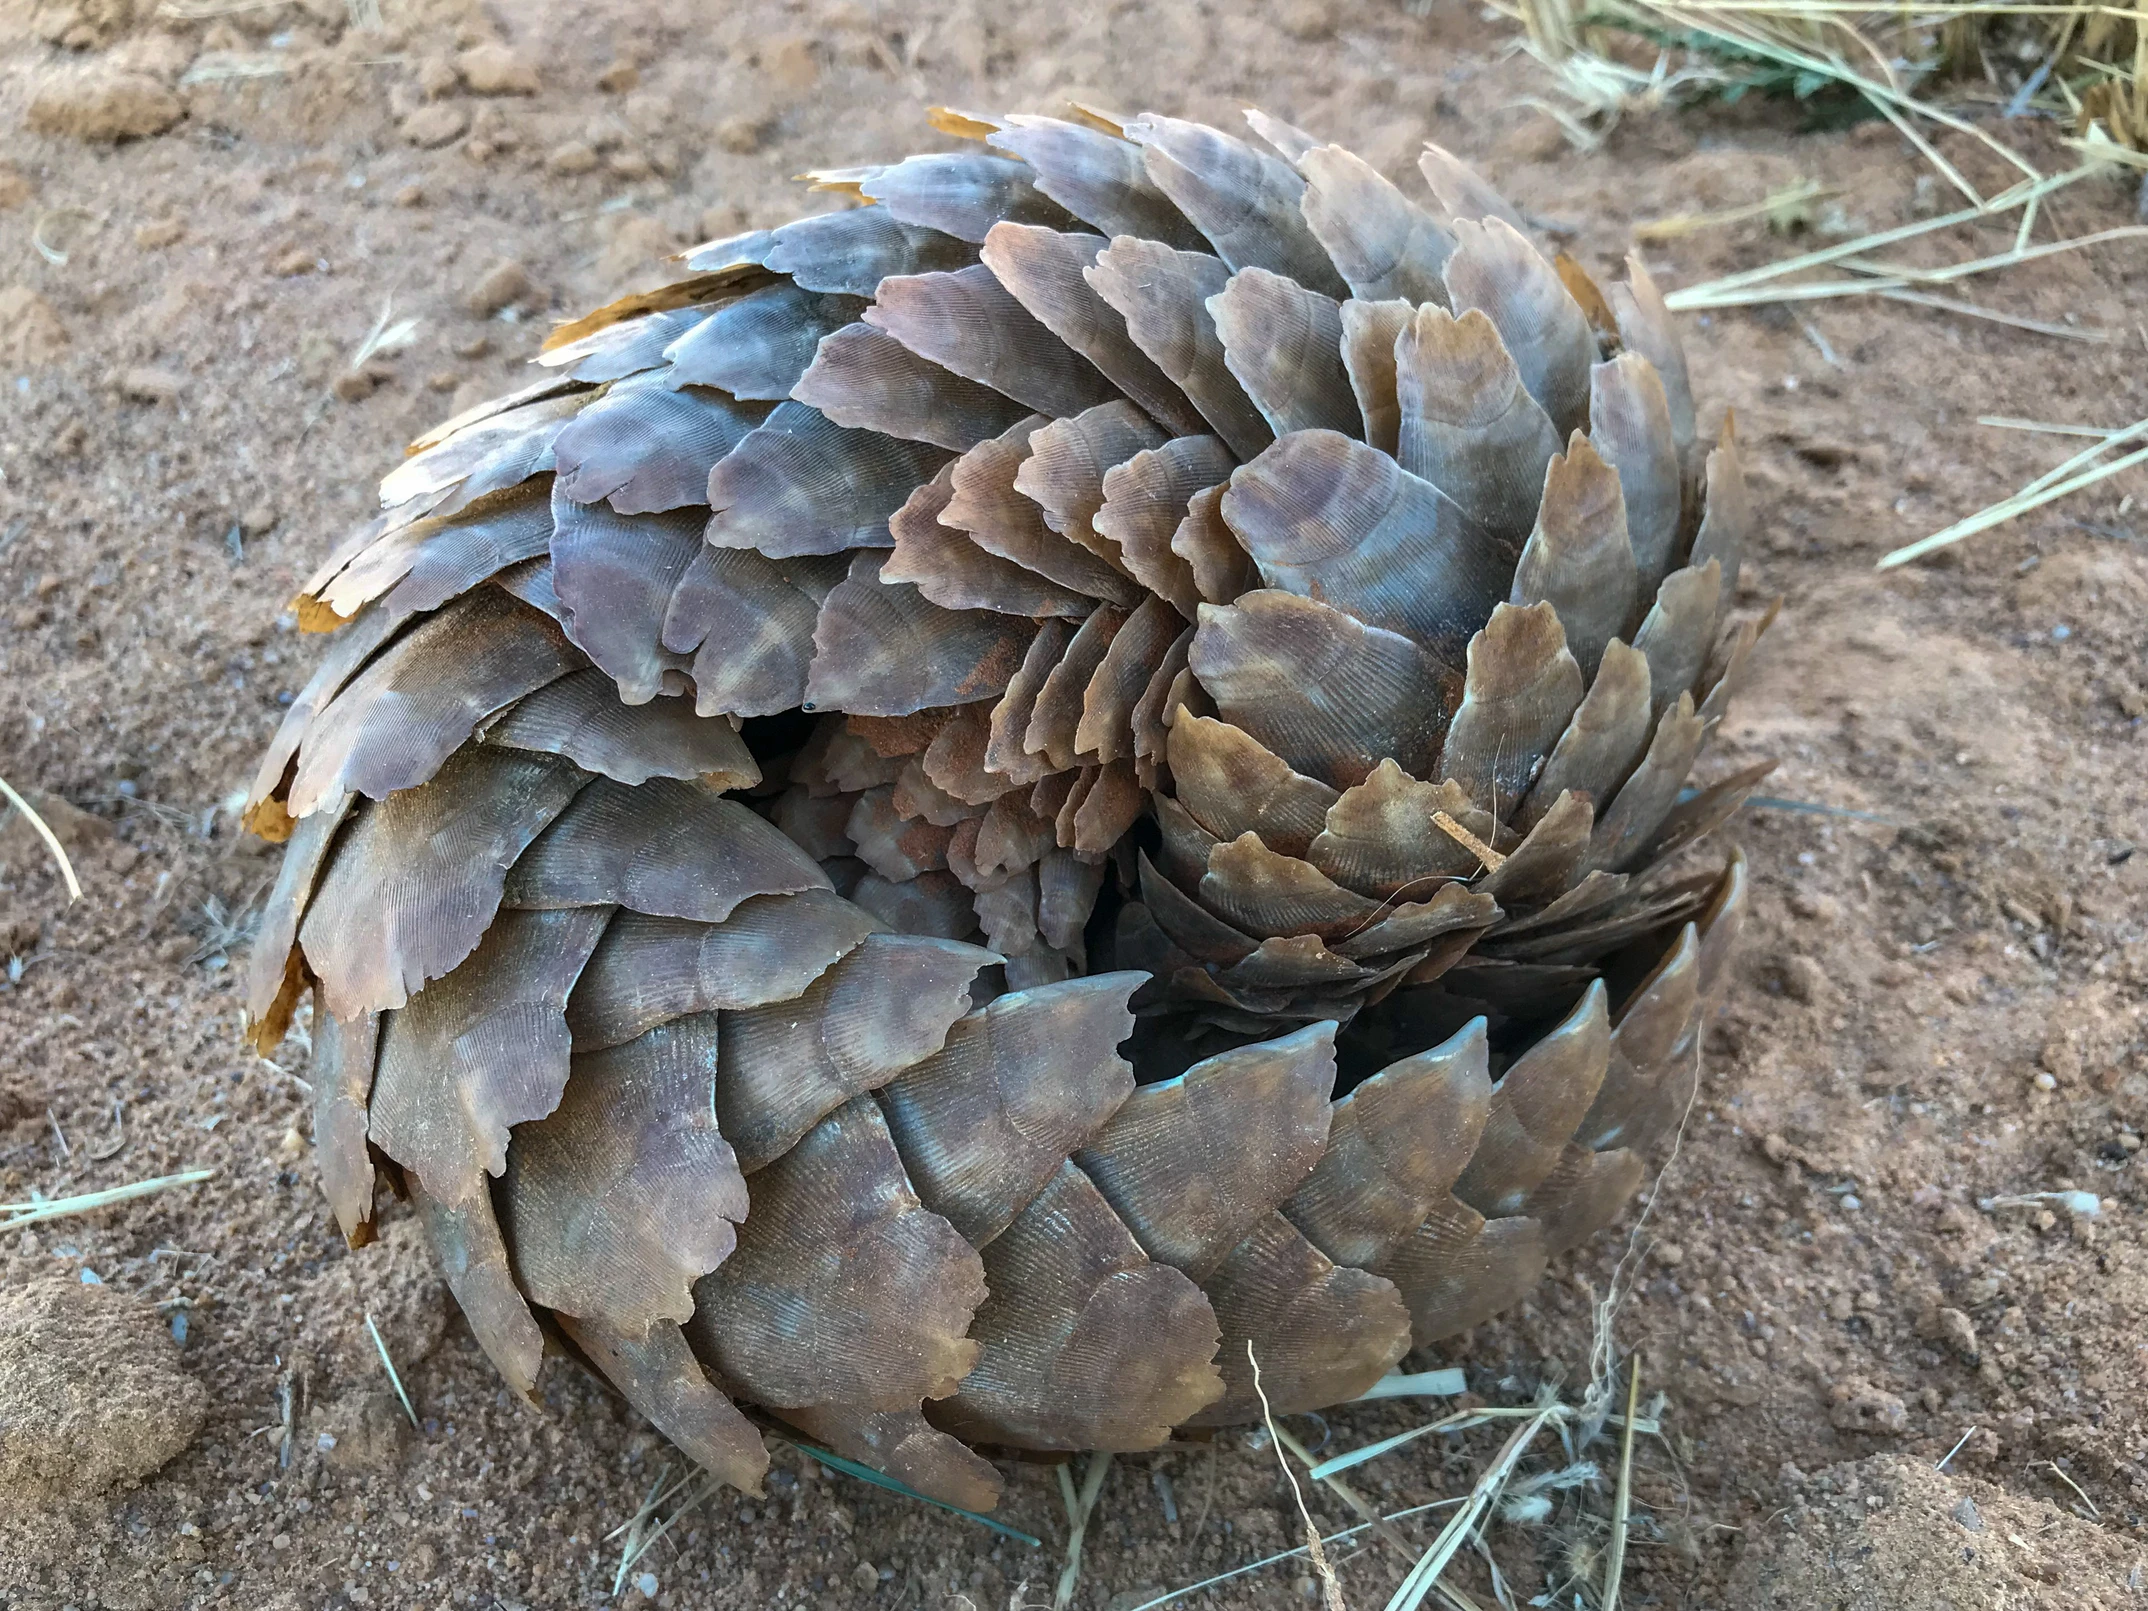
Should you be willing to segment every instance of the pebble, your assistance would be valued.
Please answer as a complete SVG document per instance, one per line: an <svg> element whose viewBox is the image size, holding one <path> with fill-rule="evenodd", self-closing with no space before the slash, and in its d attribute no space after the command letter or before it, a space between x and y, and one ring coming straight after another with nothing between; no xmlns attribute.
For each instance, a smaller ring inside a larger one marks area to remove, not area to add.
<svg viewBox="0 0 2148 1611"><path fill-rule="evenodd" d="M612 174L619 178L630 181L644 178L654 171L653 164L644 153L634 148L626 147L612 152L607 161L607 167Z"/></svg>
<svg viewBox="0 0 2148 1611"><path fill-rule="evenodd" d="M599 165L599 157L595 150L584 141L575 140L566 142L554 148L546 157L545 164L548 171L559 176L576 176L593 171Z"/></svg>
<svg viewBox="0 0 2148 1611"><path fill-rule="evenodd" d="M640 82L640 73L634 63L623 61L615 61L607 66L600 74L596 82L600 91L610 94L622 94L637 88Z"/></svg>
<svg viewBox="0 0 2148 1611"><path fill-rule="evenodd" d="M853 1568L852 1579L860 1593L871 1593L877 1590L879 1583L878 1568L871 1561L861 1561Z"/></svg>
<svg viewBox="0 0 2148 1611"><path fill-rule="evenodd" d="M64 71L47 80L33 95L25 118L34 132L102 143L154 137L170 129L185 116L186 106L170 88L146 73L119 71L96 65Z"/></svg>
<svg viewBox="0 0 2148 1611"><path fill-rule="evenodd" d="M138 248L154 250L168 247L180 241L185 236L185 223L177 218L164 218L143 223L134 230L134 242Z"/></svg>
<svg viewBox="0 0 2148 1611"><path fill-rule="evenodd" d="M154 406L168 402L177 397L183 387L184 381L171 371L151 366L134 366L121 371L115 379L115 385L121 396L130 401Z"/></svg>
<svg viewBox="0 0 2148 1611"><path fill-rule="evenodd" d="M295 277L314 273L322 264L315 253L302 248L294 248L279 255L271 264L271 273L278 277Z"/></svg>
<svg viewBox="0 0 2148 1611"><path fill-rule="evenodd" d="M535 65L512 48L500 42L488 42L463 51L455 60L462 78L471 92L480 95L535 95L539 88L539 77Z"/></svg>
<svg viewBox="0 0 2148 1611"><path fill-rule="evenodd" d="M452 62L441 56L428 56L419 63L417 70L417 86L427 100L438 100L452 94L460 87L461 77Z"/></svg>
<svg viewBox="0 0 2148 1611"><path fill-rule="evenodd" d="M465 298L465 305L470 312L480 317L488 317L532 298L535 291L534 283L520 263L511 259L503 259L494 263L475 284Z"/></svg>
<svg viewBox="0 0 2148 1611"><path fill-rule="evenodd" d="M1782 967L1783 988L1786 994L1796 1001L1809 1004L1821 996L1826 988L1827 977L1825 970L1817 960L1808 956L1794 955L1786 959Z"/></svg>
<svg viewBox="0 0 2148 1611"><path fill-rule="evenodd" d="M720 149L735 155L751 155L760 151L767 142L770 128L767 120L735 115L719 123L715 131L715 140Z"/></svg>
<svg viewBox="0 0 2148 1611"><path fill-rule="evenodd" d="M248 507L240 516L240 523L243 534L251 538L262 536L273 530L278 521L278 513L273 505L262 503Z"/></svg>
<svg viewBox="0 0 2148 1611"><path fill-rule="evenodd" d="M1918 1330L1926 1339L1943 1344L1963 1362L1973 1366L1981 1357L1979 1337L1973 1320L1963 1311L1957 1308L1941 1306L1920 1318Z"/></svg>
<svg viewBox="0 0 2148 1611"><path fill-rule="evenodd" d="M414 110L403 119L400 130L407 143L420 148L432 149L444 146L461 137L468 127L468 114L462 107L448 103L429 103Z"/></svg>

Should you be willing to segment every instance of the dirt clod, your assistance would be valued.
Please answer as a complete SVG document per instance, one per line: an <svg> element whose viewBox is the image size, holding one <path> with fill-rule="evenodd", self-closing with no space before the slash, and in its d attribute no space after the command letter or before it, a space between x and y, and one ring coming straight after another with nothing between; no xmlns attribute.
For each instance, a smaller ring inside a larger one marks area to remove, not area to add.
<svg viewBox="0 0 2148 1611"><path fill-rule="evenodd" d="M1724 1602L1751 1611L1938 1611L2061 1611L2097 1611L2138 1604L2126 1583L2135 1563L2128 1545L2049 1502L2020 1499L1985 1482L1935 1471L1929 1464L1897 1455L1833 1467L1800 1485L1790 1510L1742 1551Z"/></svg>
<svg viewBox="0 0 2148 1611"><path fill-rule="evenodd" d="M534 64L510 47L500 42L487 42L464 51L455 59L461 78L472 93L485 96L537 94L540 86L538 71Z"/></svg>
<svg viewBox="0 0 2148 1611"><path fill-rule="evenodd" d="M536 288L527 271L519 261L504 259L494 263L473 285L465 298L465 305L470 312L480 317L488 317L510 307L535 300Z"/></svg>
<svg viewBox="0 0 2148 1611"><path fill-rule="evenodd" d="M10 286L0 290L0 365L16 368L35 367L55 359L68 344L67 331L58 312L47 299L27 286Z"/></svg>
<svg viewBox="0 0 2148 1611"><path fill-rule="evenodd" d="M61 70L38 88L27 110L27 125L35 132L106 144L151 137L165 133L185 116L185 104L174 91L151 75L93 65Z"/></svg>
<svg viewBox="0 0 2148 1611"><path fill-rule="evenodd" d="M0 1504L40 1505L56 1499L91 1496L118 1482L138 1480L157 1470L186 1447L202 1426L207 1394L177 1365L171 1337L139 1301L108 1286L48 1278L0 1295Z"/></svg>
<svg viewBox="0 0 2148 1611"><path fill-rule="evenodd" d="M113 383L119 395L131 402L153 406L170 402L180 394L184 385L183 379L171 370L153 366L133 366L119 371Z"/></svg>
<svg viewBox="0 0 2148 1611"><path fill-rule="evenodd" d="M402 120L401 131L404 139L413 146L428 149L444 146L461 137L469 126L469 114L460 106L451 103L433 102L416 108Z"/></svg>

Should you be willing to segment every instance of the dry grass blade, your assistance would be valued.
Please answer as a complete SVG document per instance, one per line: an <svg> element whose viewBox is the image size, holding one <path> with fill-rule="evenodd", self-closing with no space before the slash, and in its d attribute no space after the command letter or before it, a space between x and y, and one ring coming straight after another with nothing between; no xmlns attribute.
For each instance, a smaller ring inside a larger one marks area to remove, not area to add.
<svg viewBox="0 0 2148 1611"><path fill-rule="evenodd" d="M1381 1517L1373 1505L1340 1477L1331 1474L1314 1476L1378 1532L1381 1537L1405 1559L1411 1558L1414 1548L1400 1533ZM1309 1475L1314 1475L1314 1462L1310 1452L1285 1428L1277 1426L1273 1429L1277 1442L1307 1467Z"/></svg>
<svg viewBox="0 0 2148 1611"><path fill-rule="evenodd" d="M1565 1406L1551 1402L1534 1411L1512 1434L1473 1487L1461 1510L1449 1521L1387 1603L1384 1611L1418 1611L1455 1555L1484 1516L1523 1454L1546 1426L1573 1413Z"/></svg>
<svg viewBox="0 0 2148 1611"><path fill-rule="evenodd" d="M1606 1557L1603 1593L1603 1611L1616 1611L1623 1575L1632 1488L1632 1460L1638 1410L1640 1361L1637 1353L1629 1362L1629 1377L1624 1425L1622 1429L1620 1463Z"/></svg>
<svg viewBox="0 0 2148 1611"><path fill-rule="evenodd" d="M672 1489L671 1494L685 1489L685 1496L669 1516L653 1528L640 1535L630 1535L629 1544L623 1551L621 1564L615 1577L614 1596L620 1591L633 1567L680 1521L715 1493L721 1484L712 1474L691 1474ZM659 1496L657 1503L661 1503L666 1495ZM647 1513L653 1515L653 1505Z"/></svg>
<svg viewBox="0 0 2148 1611"><path fill-rule="evenodd" d="M1758 218L1767 218L1772 222L1798 213L1806 204L1839 193L1832 188L1807 180L1771 193L1759 201L1710 213L1680 213L1634 226L1634 239L1645 244L1659 244L1712 229L1727 227Z"/></svg>
<svg viewBox="0 0 2148 1611"><path fill-rule="evenodd" d="M1878 293L1884 299L1957 314L2056 338L2100 345L2120 338L2118 333L2106 329L2077 327L2005 313L1960 300L1904 289Z"/></svg>
<svg viewBox="0 0 2148 1611"><path fill-rule="evenodd" d="M414 341L422 320L411 318L391 323L393 312L392 297L384 301L381 312L366 336L354 351L349 363L350 370L359 370L374 357L391 355L403 351Z"/></svg>
<svg viewBox="0 0 2148 1611"><path fill-rule="evenodd" d="M1057 1584L1053 1603L1054 1611L1068 1611L1080 1580L1082 1553L1087 1524L1093 1512L1112 1461L1112 1455L1104 1450L1092 1454L1079 1495L1075 1493L1068 1463L1057 1467L1058 1479L1070 1526L1065 1564Z"/></svg>
<svg viewBox="0 0 2148 1611"><path fill-rule="evenodd" d="M1533 1407L1517 1408L1489 1408L1465 1411L1391 1436L1331 1458L1314 1466L1310 1474L1316 1480L1325 1481L1336 1474L1384 1455L1435 1432L1457 1432L1502 1419L1526 1418L1537 1413Z"/></svg>
<svg viewBox="0 0 2148 1611"><path fill-rule="evenodd" d="M411 1426L415 1429L419 1424L411 1400L373 1316L367 1311L364 1317L366 1326L393 1388Z"/></svg>
<svg viewBox="0 0 2148 1611"><path fill-rule="evenodd" d="M43 818L4 778L0 778L0 793L14 810L19 811L45 845L58 866L68 890L70 903L81 898L83 891L70 859L60 840Z"/></svg>
<svg viewBox="0 0 2148 1611"><path fill-rule="evenodd" d="M1442 831L1477 857L1487 872L1497 871L1506 861L1507 857L1484 842L1444 810L1433 812L1432 820Z"/></svg>
<svg viewBox="0 0 2148 1611"><path fill-rule="evenodd" d="M1250 1562L1225 1572L1173 1590L1131 1607L1129 1611L1150 1611L1276 1564L1306 1556L1309 1547L1300 1545ZM1354 1538L1380 1524L1390 1524L1435 1510L1451 1508L1465 1502L1460 1499L1445 1499L1380 1516L1374 1521L1361 1522L1322 1536L1322 1546L1333 1545Z"/></svg>
<svg viewBox="0 0 2148 1611"><path fill-rule="evenodd" d="M0 1220L0 1231L90 1211L169 1189L198 1183L213 1178L215 1169L198 1169L59 1199L0 1204L0 1213L10 1216Z"/></svg>
<svg viewBox="0 0 2148 1611"><path fill-rule="evenodd" d="M1982 426L2034 433L2093 438L2100 440L2119 434L2120 429L2091 426L2044 422L2009 416L1978 416L1977 423Z"/></svg>
<svg viewBox="0 0 2148 1611"><path fill-rule="evenodd" d="M2148 432L2148 419L2123 432L2112 435L2022 490L1953 525L1885 555L1877 564L1883 570L1898 566L2002 524L2032 510L2083 489L2148 459L2148 447L2140 448L2117 459L2068 476L2067 471L2114 446Z"/></svg>
<svg viewBox="0 0 2148 1611"><path fill-rule="evenodd" d="M1261 1402L1264 1422L1273 1438L1278 1462L1288 1483L1300 1514L1306 1540L1306 1550L1322 1585L1327 1611L1346 1611L1339 1583L1326 1555L1319 1535L1306 1506L1302 1490L1285 1454L1280 1432L1276 1424L1262 1382L1260 1366L1250 1337L1247 1341L1247 1350L1255 1391Z"/></svg>
<svg viewBox="0 0 2148 1611"><path fill-rule="evenodd" d="M1398 1397L1453 1397L1466 1391L1466 1375L1459 1366L1409 1374L1392 1374L1379 1380L1353 1402L1367 1402Z"/></svg>

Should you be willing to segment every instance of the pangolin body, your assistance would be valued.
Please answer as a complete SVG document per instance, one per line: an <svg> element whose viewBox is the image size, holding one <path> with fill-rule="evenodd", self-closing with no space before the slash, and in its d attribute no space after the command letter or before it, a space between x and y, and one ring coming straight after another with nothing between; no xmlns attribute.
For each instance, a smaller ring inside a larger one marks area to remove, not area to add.
<svg viewBox="0 0 2148 1611"><path fill-rule="evenodd" d="M694 250L680 279L555 331L542 380L423 437L298 600L304 625L339 632L261 765L248 821L286 847L250 979L251 1034L266 1050L312 992L317 1151L330 1204L354 1245L368 1238L381 1179L411 1198L475 1334L509 1383L529 1391L548 1335L579 1352L685 1451L748 1490L768 1460L752 1413L967 1509L989 1507L1001 1480L976 1447L1126 1450L1257 1415L1248 1350L1278 1414L1351 1399L1404 1354L1495 1314L1620 1208L1696 1088L1701 1024L1743 915L1742 861L1681 877L1667 861L1724 822L1757 775L1683 787L1758 636L1728 609L1750 518L1733 439L1700 445L1680 343L1644 270L1601 290L1450 154L1427 151L1428 208L1347 152L1255 112L1256 144L1193 122L936 113L968 148L814 177L860 204Z"/></svg>

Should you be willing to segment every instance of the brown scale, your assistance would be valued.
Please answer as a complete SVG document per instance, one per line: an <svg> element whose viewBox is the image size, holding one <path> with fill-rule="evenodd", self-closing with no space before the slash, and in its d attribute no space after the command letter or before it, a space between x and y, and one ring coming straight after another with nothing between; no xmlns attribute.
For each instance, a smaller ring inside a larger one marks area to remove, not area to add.
<svg viewBox="0 0 2148 1611"><path fill-rule="evenodd" d="M754 1491L768 1458L747 1408L951 1504L990 1507L1003 1481L978 1448L1127 1449L1257 1417L1249 1346L1276 1409L1315 1410L1361 1395L1412 1346L1457 1335L1522 1298L1553 1260L1623 1212L1699 1089L1702 1036L1748 901L1744 860L1705 852L1768 763L1691 776L1769 622L1730 614L1755 513L1729 422L1704 451L1677 330L1642 268L1599 289L1450 153L1429 147L1417 197L1316 135L1254 112L1251 141L1166 117L1056 117L934 114L964 150L813 176L856 206L694 249L676 281L556 330L542 382L427 433L298 597L301 626L340 634L287 714L247 796L247 825L287 845L246 983L250 1036L269 1049L312 995L316 1132L329 1204L353 1244L372 1236L381 1179L408 1195L478 1340L516 1391L533 1391L548 1340L579 1357L708 1471Z"/></svg>

